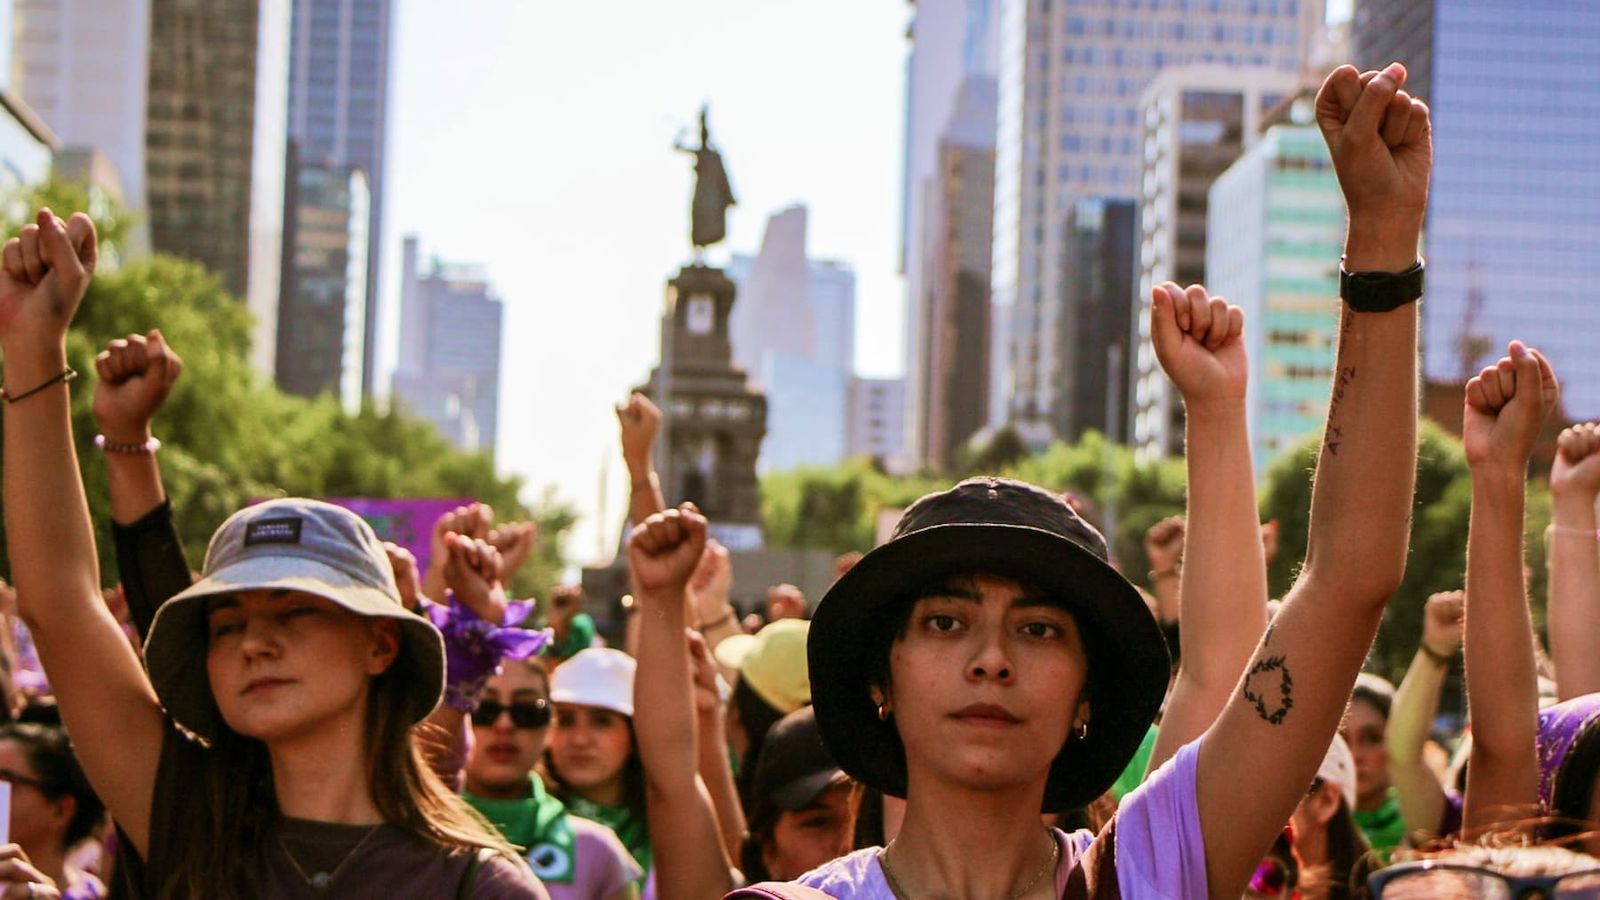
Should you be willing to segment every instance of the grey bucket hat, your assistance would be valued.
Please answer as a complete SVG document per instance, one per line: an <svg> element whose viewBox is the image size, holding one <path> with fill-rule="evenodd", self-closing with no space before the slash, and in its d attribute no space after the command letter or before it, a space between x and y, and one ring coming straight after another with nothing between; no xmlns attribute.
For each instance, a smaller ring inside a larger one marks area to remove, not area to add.
<svg viewBox="0 0 1600 900"><path fill-rule="evenodd" d="M226 520L210 540L201 579L159 607L145 643L145 660L155 691L168 714L182 727L207 740L216 740L223 723L213 696L206 667L207 643L207 598L249 590L292 590L324 598L358 615L392 618L400 624L403 658L408 658L422 685L410 699L407 712L413 722L423 720L437 705L444 691L445 675L443 638L432 623L402 606L386 551L370 526L352 511L320 501L294 498L268 501L237 512Z"/></svg>

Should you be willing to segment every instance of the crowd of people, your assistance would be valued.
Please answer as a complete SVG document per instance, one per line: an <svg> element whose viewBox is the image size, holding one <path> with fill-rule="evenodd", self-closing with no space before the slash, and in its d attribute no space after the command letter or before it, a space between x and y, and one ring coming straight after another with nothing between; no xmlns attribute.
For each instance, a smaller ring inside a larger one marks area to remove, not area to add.
<svg viewBox="0 0 1600 900"><path fill-rule="evenodd" d="M732 561L692 503L668 507L651 464L661 411L639 394L617 411L632 488L627 628L607 647L576 588L558 588L541 602L509 598L505 585L533 548L534 529L474 503L439 520L426 567L341 507L297 497L267 500L234 513L212 536L201 571L191 572L162 485L153 422L183 366L158 329L114 341L97 357L93 410L107 472L118 587L105 591L72 437L66 335L98 259L93 221L41 210L0 257L5 539L15 588L3 592L6 725L0 727L0 781L9 785L9 843L0 848L0 897L836 898L1223 898L1600 897L1600 659L1588 637L1600 633L1600 424L1564 430L1550 479L1548 655L1530 620L1521 538L1530 454L1560 390L1549 360L1518 341L1466 385L1462 404L1473 497L1462 589L1429 598L1415 658L1398 687L1360 670L1405 568L1416 464L1418 247L1433 157L1429 113L1396 63L1381 71L1334 70L1315 105L1349 212L1337 357L1300 574L1281 600L1267 596L1278 525L1259 523L1245 408L1248 366L1242 310L1198 285L1155 287L1148 324L1160 364L1186 404L1188 510L1146 535L1151 571L1136 587L1070 498L1019 481L977 477L916 501L881 547L840 559L834 584L815 605L794 585L771 586L761 611L735 606ZM1471 725L1464 736L1435 730L1446 674L1464 651Z"/></svg>

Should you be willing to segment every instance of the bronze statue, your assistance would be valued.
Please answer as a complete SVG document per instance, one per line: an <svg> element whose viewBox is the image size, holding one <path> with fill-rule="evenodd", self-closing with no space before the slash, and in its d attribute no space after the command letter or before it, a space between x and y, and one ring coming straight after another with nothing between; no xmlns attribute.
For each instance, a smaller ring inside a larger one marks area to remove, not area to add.
<svg viewBox="0 0 1600 900"><path fill-rule="evenodd" d="M700 146L696 148L677 143L675 149L695 155L696 180L691 209L691 238L693 247L702 248L720 242L726 237L726 208L737 204L719 152L712 148L708 132L707 109L703 106L700 115Z"/></svg>

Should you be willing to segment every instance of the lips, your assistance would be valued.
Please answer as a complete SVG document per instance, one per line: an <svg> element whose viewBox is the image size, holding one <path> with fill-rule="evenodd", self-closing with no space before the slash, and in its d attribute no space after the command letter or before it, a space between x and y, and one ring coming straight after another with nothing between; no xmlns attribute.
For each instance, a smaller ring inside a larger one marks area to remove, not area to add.
<svg viewBox="0 0 1600 900"><path fill-rule="evenodd" d="M517 755L517 750L514 746L503 744L490 744L483 749L485 756L490 760L497 763L508 763L514 761Z"/></svg>
<svg viewBox="0 0 1600 900"><path fill-rule="evenodd" d="M292 683L291 679L272 677L264 677L250 680L241 693L247 695L262 692L277 687Z"/></svg>
<svg viewBox="0 0 1600 900"><path fill-rule="evenodd" d="M951 716L964 723L986 727L1001 728L1019 724L1022 720L1001 705L980 703L968 705Z"/></svg>

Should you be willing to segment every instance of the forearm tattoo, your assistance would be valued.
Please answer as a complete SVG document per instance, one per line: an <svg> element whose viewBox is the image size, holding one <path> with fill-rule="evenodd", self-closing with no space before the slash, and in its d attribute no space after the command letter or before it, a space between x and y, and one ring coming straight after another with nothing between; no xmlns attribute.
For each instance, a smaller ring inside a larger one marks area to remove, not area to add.
<svg viewBox="0 0 1600 900"><path fill-rule="evenodd" d="M1261 657L1254 662L1249 670L1242 689L1244 698L1252 704L1260 717L1269 724L1280 725L1293 705L1293 680L1283 655ZM1270 646L1276 627L1275 623L1268 627L1262 642L1263 651Z"/></svg>
<svg viewBox="0 0 1600 900"><path fill-rule="evenodd" d="M1337 416L1343 401L1356 378L1356 367L1342 364L1355 319L1355 312L1346 310L1341 323L1334 380L1327 414L1324 444L1330 455L1337 457L1345 436L1341 427L1337 423Z"/></svg>

